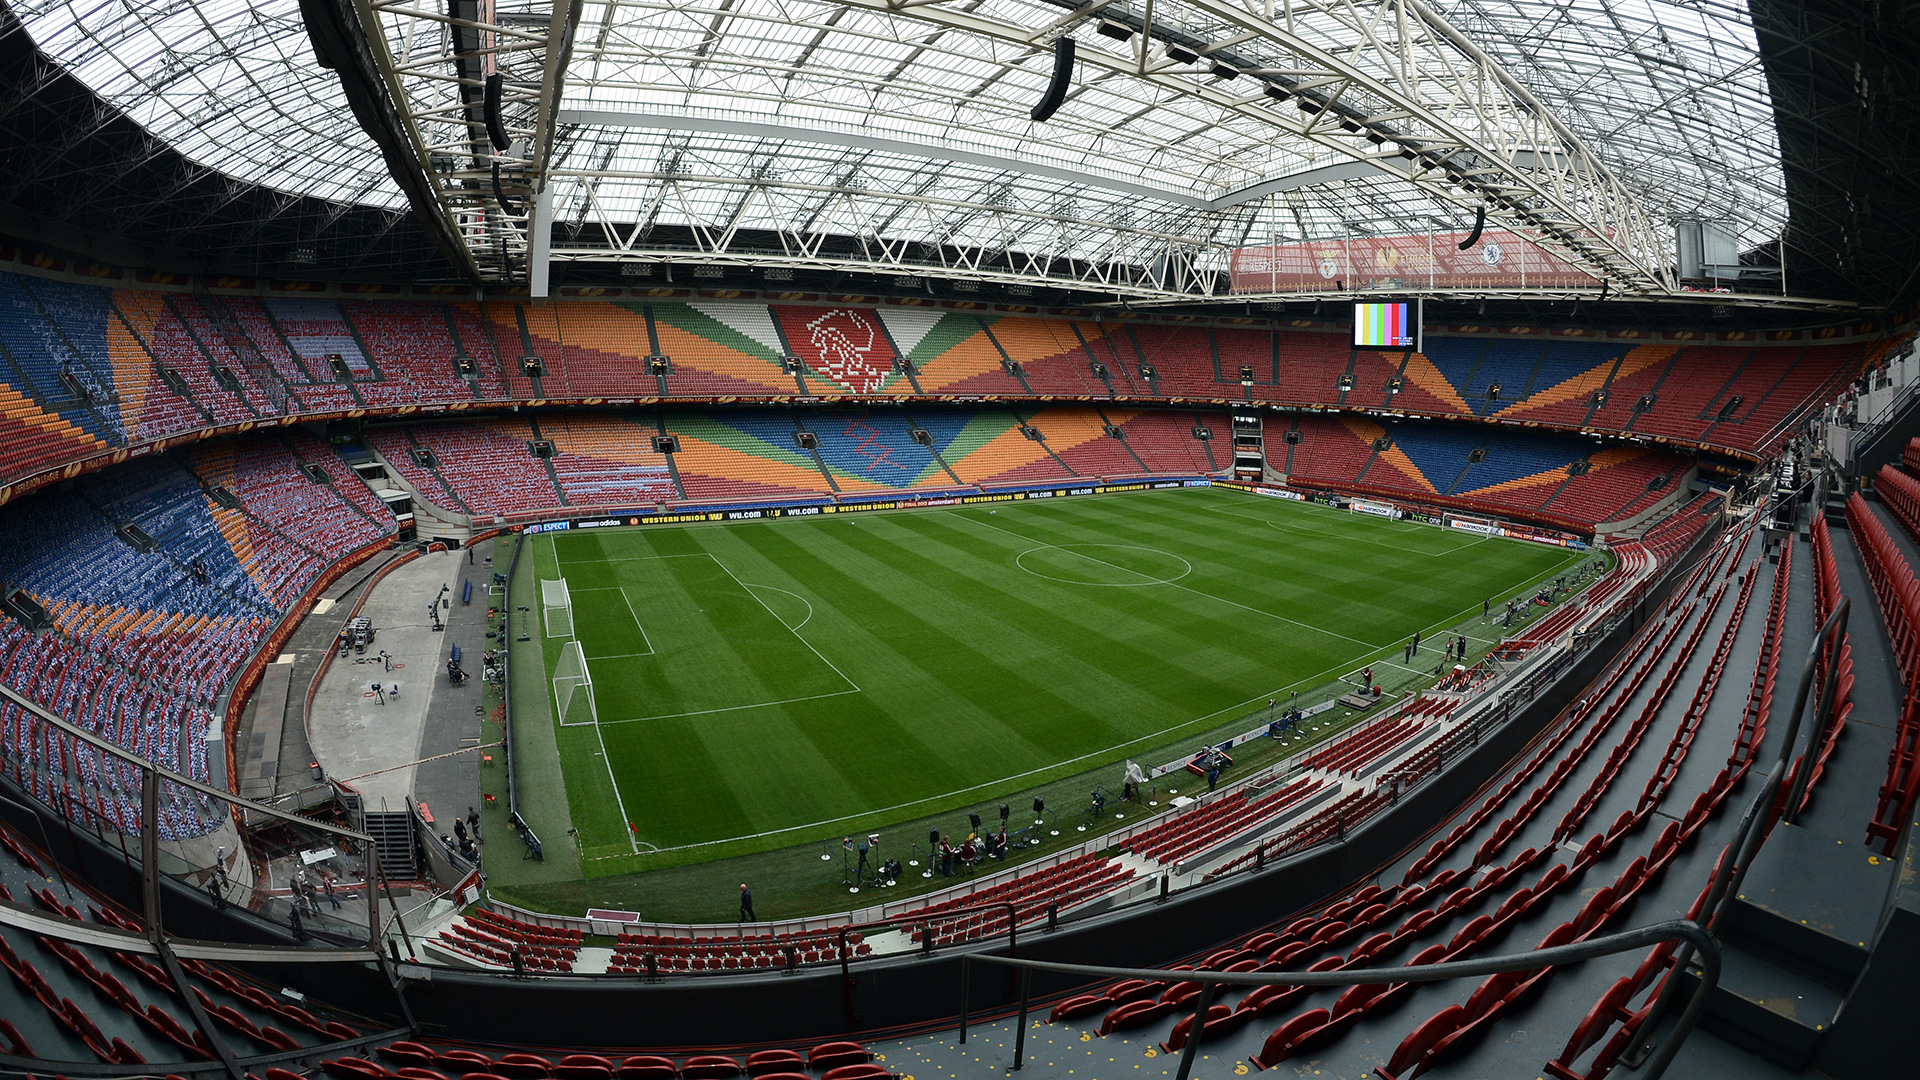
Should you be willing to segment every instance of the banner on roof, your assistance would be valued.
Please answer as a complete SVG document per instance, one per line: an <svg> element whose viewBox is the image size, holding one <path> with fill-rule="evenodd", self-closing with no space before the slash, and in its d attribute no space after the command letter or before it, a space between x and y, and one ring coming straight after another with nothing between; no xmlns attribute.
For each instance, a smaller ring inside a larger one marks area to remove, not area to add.
<svg viewBox="0 0 1920 1080"><path fill-rule="evenodd" d="M1231 256L1231 288L1234 293L1341 291L1435 288L1563 288L1598 287L1599 279L1515 232L1489 228L1474 247L1463 252L1458 246L1468 233L1452 232L1386 237L1361 237L1236 249Z"/></svg>

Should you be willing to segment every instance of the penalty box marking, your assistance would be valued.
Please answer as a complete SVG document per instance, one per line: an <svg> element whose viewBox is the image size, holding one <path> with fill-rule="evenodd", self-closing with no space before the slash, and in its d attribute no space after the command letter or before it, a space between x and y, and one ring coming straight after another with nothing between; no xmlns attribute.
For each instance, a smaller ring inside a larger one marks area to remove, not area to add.
<svg viewBox="0 0 1920 1080"><path fill-rule="evenodd" d="M695 716L770 707L861 693L863 689L799 633L797 627L790 626L753 590L761 588L797 595L774 586L748 586L711 552L606 558L593 560L603 562L645 561L661 559L708 557L777 622L787 630L848 685L849 689L829 693L670 714L661 714L612 720L595 720L592 725L620 724ZM633 613L631 602L622 586L575 589L571 592L609 591L618 588ZM593 657L593 661L657 655L657 650L646 653ZM812 605L802 597L797 597L808 606L809 616L799 624L803 626L812 618ZM556 544L552 545L556 566L561 563ZM561 726L588 726L581 724L568 724L562 721ZM635 623L638 628L641 624L635 613ZM654 650L648 639L649 649ZM644 627L640 627L645 639Z"/></svg>
<svg viewBox="0 0 1920 1080"><path fill-rule="evenodd" d="M623 586L572 588L569 594L605 591L618 591L629 610L631 616L647 647L645 652L621 654L606 654L589 658L597 660L627 658L656 655L656 650L637 615L630 598Z"/></svg>

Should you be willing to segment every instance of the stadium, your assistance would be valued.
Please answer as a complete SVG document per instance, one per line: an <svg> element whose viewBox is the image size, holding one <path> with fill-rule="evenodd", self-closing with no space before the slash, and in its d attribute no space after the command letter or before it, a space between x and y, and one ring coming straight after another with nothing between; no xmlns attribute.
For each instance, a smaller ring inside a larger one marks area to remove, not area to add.
<svg viewBox="0 0 1920 1080"><path fill-rule="evenodd" d="M1913 184L1920 4L1823 0L283 0L165 3L4 0L0 24L0 1075L207 1080L822 1080L1175 1077L1888 1077L1920 1061L1920 586L1920 188Z"/></svg>

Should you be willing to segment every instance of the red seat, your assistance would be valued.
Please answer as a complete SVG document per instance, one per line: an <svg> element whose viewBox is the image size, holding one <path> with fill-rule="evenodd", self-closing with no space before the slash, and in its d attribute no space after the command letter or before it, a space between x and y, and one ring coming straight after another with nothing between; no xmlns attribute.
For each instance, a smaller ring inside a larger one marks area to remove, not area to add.
<svg viewBox="0 0 1920 1080"><path fill-rule="evenodd" d="M1259 1069L1269 1068L1290 1056L1302 1036L1323 1026L1332 1017L1328 1009L1316 1008L1299 1014L1284 1023L1270 1035L1259 1052L1253 1056L1252 1061Z"/></svg>
<svg viewBox="0 0 1920 1080"><path fill-rule="evenodd" d="M861 1043L849 1041L838 1041L815 1046L808 1052L807 1059L809 1068L817 1070L828 1070L842 1065L863 1063L869 1060L869 1053Z"/></svg>
<svg viewBox="0 0 1920 1080"><path fill-rule="evenodd" d="M1122 1028L1140 1025L1174 1011L1175 1005L1166 1001L1154 1000L1143 1000L1123 1004L1109 1012L1098 1029L1098 1034L1104 1036Z"/></svg>
<svg viewBox="0 0 1920 1080"><path fill-rule="evenodd" d="M553 1075L561 1080L612 1080L614 1073L612 1066L588 1064L569 1064L563 1063L555 1068Z"/></svg>
<svg viewBox="0 0 1920 1080"><path fill-rule="evenodd" d="M274 1066L267 1069L265 1075L267 1080L307 1080L300 1074L284 1068ZM1 1020L0 1024L5 1024Z"/></svg>
<svg viewBox="0 0 1920 1080"><path fill-rule="evenodd" d="M637 1055L624 1058L617 1070L620 1080L673 1080L679 1076L679 1069L669 1058L650 1055Z"/></svg>
<svg viewBox="0 0 1920 1080"><path fill-rule="evenodd" d="M788 1049L773 1049L760 1051L750 1054L745 1060L745 1071L749 1077L760 1077L770 1073L787 1072L797 1072L804 1069L804 1060L798 1052Z"/></svg>
<svg viewBox="0 0 1920 1080"><path fill-rule="evenodd" d="M1055 1006L1049 1016L1049 1022L1054 1023L1094 1013L1108 1007L1113 1003L1106 996L1097 994L1084 994L1069 998Z"/></svg>
<svg viewBox="0 0 1920 1080"><path fill-rule="evenodd" d="M1456 1031L1465 1020L1465 1011L1460 1005L1450 1005L1420 1024L1402 1040L1386 1065L1375 1070L1384 1080L1410 1080L1424 1072L1431 1062L1430 1056L1436 1044Z"/></svg>
<svg viewBox="0 0 1920 1080"><path fill-rule="evenodd" d="M365 1077L380 1080L390 1075L384 1068L367 1059L354 1057L323 1060L321 1064L323 1071L342 1080L360 1080Z"/></svg>
<svg viewBox="0 0 1920 1080"><path fill-rule="evenodd" d="M437 1070L412 1066L407 1066L397 1070L396 1075L407 1080L452 1080L446 1074Z"/></svg>
<svg viewBox="0 0 1920 1080"><path fill-rule="evenodd" d="M431 1049L421 1044L404 1040L376 1048L376 1052L379 1057L402 1066L415 1066L423 1068L431 1068L437 1064L437 1058Z"/></svg>
<svg viewBox="0 0 1920 1080"><path fill-rule="evenodd" d="M867 1062L839 1066L829 1070L823 1076L823 1080L888 1080L892 1075L884 1065L873 1062Z"/></svg>
<svg viewBox="0 0 1920 1080"><path fill-rule="evenodd" d="M443 1065L457 1067L460 1072L491 1072L494 1065L493 1059L476 1051L460 1049L453 1049L437 1052L438 1062Z"/></svg>
<svg viewBox="0 0 1920 1080"><path fill-rule="evenodd" d="M687 1080L723 1080L740 1075L742 1071L741 1066L737 1059L721 1055L701 1055L687 1059L681 1069L681 1076Z"/></svg>

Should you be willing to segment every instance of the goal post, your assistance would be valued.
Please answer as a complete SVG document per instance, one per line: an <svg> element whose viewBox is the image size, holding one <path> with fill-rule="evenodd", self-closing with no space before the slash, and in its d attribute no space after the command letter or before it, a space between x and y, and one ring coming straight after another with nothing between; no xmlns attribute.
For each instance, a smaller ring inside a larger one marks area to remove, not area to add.
<svg viewBox="0 0 1920 1080"><path fill-rule="evenodd" d="M590 672L587 666L581 644L576 640L564 643L558 659L553 680L558 720L562 726L583 726L597 723L597 711Z"/></svg>
<svg viewBox="0 0 1920 1080"><path fill-rule="evenodd" d="M574 638L573 613L567 581L563 579L542 579L541 584L543 609L547 637Z"/></svg>

